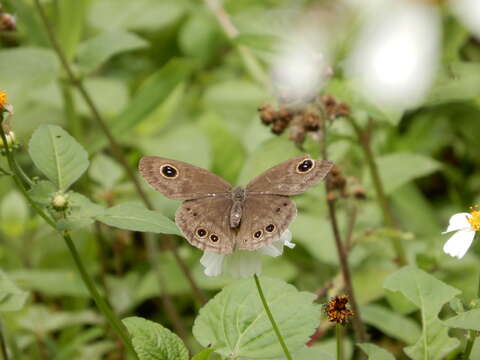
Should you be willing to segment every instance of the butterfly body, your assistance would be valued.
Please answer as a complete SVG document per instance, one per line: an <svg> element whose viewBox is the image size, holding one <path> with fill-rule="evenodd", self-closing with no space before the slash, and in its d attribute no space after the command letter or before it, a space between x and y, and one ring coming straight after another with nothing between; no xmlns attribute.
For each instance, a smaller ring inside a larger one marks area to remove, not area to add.
<svg viewBox="0 0 480 360"><path fill-rule="evenodd" d="M167 197L185 201L176 212L175 221L185 237L192 245L204 250L217 253L229 253L235 250L255 250L278 240L297 214L296 206L288 196L299 194L316 184L327 175L333 164L327 161L317 161L306 155L301 155L271 168L251 181L245 188L232 186L224 180L206 170L184 162L157 157L142 157L139 166L140 172L150 185Z"/></svg>

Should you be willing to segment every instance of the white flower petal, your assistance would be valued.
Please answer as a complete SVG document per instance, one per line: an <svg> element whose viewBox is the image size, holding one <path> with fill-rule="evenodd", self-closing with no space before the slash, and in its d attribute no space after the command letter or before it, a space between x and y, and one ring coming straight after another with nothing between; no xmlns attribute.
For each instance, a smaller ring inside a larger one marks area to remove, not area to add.
<svg viewBox="0 0 480 360"><path fill-rule="evenodd" d="M286 246L292 249L297 245L292 242L291 243L292 235L291 231L287 229L282 235L281 239L284 243L284 246Z"/></svg>
<svg viewBox="0 0 480 360"><path fill-rule="evenodd" d="M465 255L472 243L473 239L475 235L475 231L468 229L463 229L458 231L449 238L443 247L443 251L447 254L453 257L461 258Z"/></svg>
<svg viewBox="0 0 480 360"><path fill-rule="evenodd" d="M262 267L261 258L260 254L256 251L244 251L240 250L227 255L225 261L224 268L230 275L234 277L247 278L252 276L255 274L260 274Z"/></svg>
<svg viewBox="0 0 480 360"><path fill-rule="evenodd" d="M258 253L269 256L273 257L277 257L283 254L283 247L286 246L290 248L294 248L295 244L290 241L292 237L291 231L287 229L281 236L278 240L273 242L273 243L263 247L257 250Z"/></svg>
<svg viewBox="0 0 480 360"><path fill-rule="evenodd" d="M204 271L205 275L210 276L217 276L221 274L222 272L222 267L225 255L221 254L213 253L205 251L201 259L200 258L200 263L205 267Z"/></svg>
<svg viewBox="0 0 480 360"><path fill-rule="evenodd" d="M454 231L458 230L467 229L471 229L471 226L467 219L471 217L472 216L468 213L459 213L455 214L450 218L448 227L446 231L441 234L443 234Z"/></svg>

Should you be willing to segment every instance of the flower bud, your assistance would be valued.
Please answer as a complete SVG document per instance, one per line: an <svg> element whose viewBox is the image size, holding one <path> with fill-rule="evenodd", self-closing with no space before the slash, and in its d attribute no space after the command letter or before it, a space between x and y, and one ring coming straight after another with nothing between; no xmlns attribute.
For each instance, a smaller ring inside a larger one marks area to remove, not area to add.
<svg viewBox="0 0 480 360"><path fill-rule="evenodd" d="M65 194L61 193L58 193L54 195L51 201L51 204L54 209L58 211L64 210L67 208L68 204L68 198Z"/></svg>

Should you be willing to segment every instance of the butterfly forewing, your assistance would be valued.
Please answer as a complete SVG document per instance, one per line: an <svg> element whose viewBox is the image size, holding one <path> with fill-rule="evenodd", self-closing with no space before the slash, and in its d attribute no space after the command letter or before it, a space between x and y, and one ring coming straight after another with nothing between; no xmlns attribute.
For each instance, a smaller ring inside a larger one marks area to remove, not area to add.
<svg viewBox="0 0 480 360"><path fill-rule="evenodd" d="M233 200L223 197L207 197L205 198L185 201L176 212L175 221L183 234L190 244L202 250L217 253L229 253L233 251L234 247L235 234L233 229L231 229L228 215L233 204Z"/></svg>
<svg viewBox="0 0 480 360"><path fill-rule="evenodd" d="M168 198L180 200L188 200L219 195L224 195L231 190L232 186L228 182L206 170L184 162L153 156L148 156L141 159L139 165L139 169L141 174L150 185Z"/></svg>
<svg viewBox="0 0 480 360"><path fill-rule="evenodd" d="M302 193L322 180L328 174L334 163L327 161L321 161L313 159L307 155L301 155L274 166L258 176L249 183L246 188L247 193L256 194L296 195Z"/></svg>
<svg viewBox="0 0 480 360"><path fill-rule="evenodd" d="M255 250L278 240L296 216L297 212L294 202L289 198L285 196L273 195L261 195L247 196L244 205L242 220L236 238L236 248L242 250Z"/></svg>

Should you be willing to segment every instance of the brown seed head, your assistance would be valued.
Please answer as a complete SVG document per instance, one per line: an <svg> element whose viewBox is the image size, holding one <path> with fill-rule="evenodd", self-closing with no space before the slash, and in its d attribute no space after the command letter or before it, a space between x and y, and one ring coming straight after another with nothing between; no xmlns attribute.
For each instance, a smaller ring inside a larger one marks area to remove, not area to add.
<svg viewBox="0 0 480 360"><path fill-rule="evenodd" d="M348 321L350 317L354 315L353 311L347 307L349 301L347 296L343 295L341 296L337 296L330 299L330 301L326 304L325 309L329 321L344 324Z"/></svg>

